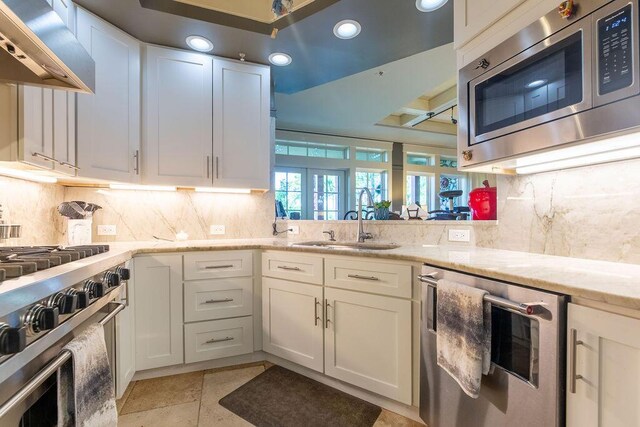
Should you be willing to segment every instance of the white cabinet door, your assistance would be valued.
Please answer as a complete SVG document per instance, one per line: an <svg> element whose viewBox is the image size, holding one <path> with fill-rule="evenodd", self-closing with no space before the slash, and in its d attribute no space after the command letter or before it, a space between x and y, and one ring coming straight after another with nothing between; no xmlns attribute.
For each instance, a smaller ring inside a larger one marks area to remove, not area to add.
<svg viewBox="0 0 640 427"><path fill-rule="evenodd" d="M79 175L85 177L125 182L139 182L140 128L140 87L141 83L140 44L137 40L81 8L77 10L77 38L94 60L96 69L96 81L95 94L78 94L78 130L77 145Z"/></svg>
<svg viewBox="0 0 640 427"><path fill-rule="evenodd" d="M486 29L508 12L526 0L454 0L454 37L455 47L459 48Z"/></svg>
<svg viewBox="0 0 640 427"><path fill-rule="evenodd" d="M70 92L58 90L52 90L53 102L53 156L56 160L55 167L56 171L72 176L76 176L76 124L75 117L76 95Z"/></svg>
<svg viewBox="0 0 640 427"><path fill-rule="evenodd" d="M580 306L569 304L568 319L568 335L567 422L567 427L617 427L640 426L640 320ZM575 380L575 392L571 386ZM576 380L572 375L581 377Z"/></svg>
<svg viewBox="0 0 640 427"><path fill-rule="evenodd" d="M213 143L212 82L212 58L204 55L158 47L148 46L146 50L145 77L145 108L143 172L144 183L186 186L210 186L212 182ZM242 169L246 170L250 168L245 164Z"/></svg>
<svg viewBox="0 0 640 427"><path fill-rule="evenodd" d="M263 351L270 353L319 372L323 371L323 325L322 307L323 287L269 278L264 277L262 282L263 326Z"/></svg>
<svg viewBox="0 0 640 427"><path fill-rule="evenodd" d="M129 305L116 316L116 397L121 398L132 379L135 372L135 334L134 301L134 291L133 289L135 278L133 278L126 283L127 289L125 295L121 295L121 302ZM131 269L133 263L130 261L126 267Z"/></svg>
<svg viewBox="0 0 640 427"><path fill-rule="evenodd" d="M183 363L183 310L181 273L182 269L182 257L178 255L160 255L135 258L134 284L135 300L136 370L142 370L162 367Z"/></svg>
<svg viewBox="0 0 640 427"><path fill-rule="evenodd" d="M264 189L270 188L270 155L271 149L270 126L270 68L265 66L226 60L216 58L213 62L214 94L214 178L213 182L216 187Z"/></svg>
<svg viewBox="0 0 640 427"><path fill-rule="evenodd" d="M47 169L53 169L55 164L53 157L53 90L29 86L20 86L18 93L18 130L19 146L18 160Z"/></svg>
<svg viewBox="0 0 640 427"><path fill-rule="evenodd" d="M325 374L389 398L411 405L412 401L412 380L411 301L329 288L325 288L328 327L325 331Z"/></svg>

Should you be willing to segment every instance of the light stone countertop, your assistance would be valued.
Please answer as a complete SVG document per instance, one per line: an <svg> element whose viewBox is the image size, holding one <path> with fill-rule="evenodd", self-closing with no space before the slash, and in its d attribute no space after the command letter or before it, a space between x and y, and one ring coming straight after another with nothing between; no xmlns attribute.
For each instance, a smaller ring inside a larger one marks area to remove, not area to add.
<svg viewBox="0 0 640 427"><path fill-rule="evenodd" d="M211 250L235 250L246 249L279 250L418 262L549 291L640 310L640 265L609 262L464 246L406 245L390 250L355 250L292 246L297 242L284 239L237 239L175 242L156 241L140 242L110 243L110 252L0 283L0 317L9 312L11 307L25 302L19 295L29 294L29 298L35 301L56 291L56 283L61 283L67 278L77 278L91 271L107 268L139 254L149 254ZM23 292L28 288L30 292Z"/></svg>

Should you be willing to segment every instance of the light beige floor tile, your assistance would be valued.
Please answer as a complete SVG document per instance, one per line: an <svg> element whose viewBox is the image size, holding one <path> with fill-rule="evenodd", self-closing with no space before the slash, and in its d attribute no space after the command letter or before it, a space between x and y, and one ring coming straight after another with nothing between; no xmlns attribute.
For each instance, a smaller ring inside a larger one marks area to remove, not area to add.
<svg viewBox="0 0 640 427"><path fill-rule="evenodd" d="M251 426L246 421L219 405L218 401L225 396L246 383L260 374L265 371L263 365L229 371L224 371L208 374L204 378L200 412L200 416L199 425L204 427L216 425L233 427L238 426Z"/></svg>
<svg viewBox="0 0 640 427"><path fill-rule="evenodd" d="M118 427L193 427L198 425L199 401L189 403L169 406L164 407L120 416L118 422Z"/></svg>
<svg viewBox="0 0 640 427"><path fill-rule="evenodd" d="M235 370L259 366L264 366L264 364L269 362L263 361L258 361L260 362L255 362L243 364L224 367L216 368L209 369L204 371L205 375L224 371Z"/></svg>
<svg viewBox="0 0 640 427"><path fill-rule="evenodd" d="M201 396L202 389L203 371L146 380L137 381L132 391L122 409L121 413L126 414L190 402L199 401Z"/></svg>
<svg viewBox="0 0 640 427"><path fill-rule="evenodd" d="M135 384L135 381L131 381L133 382L130 382L122 396L121 399L116 400L116 406L119 414L131 393Z"/></svg>
<svg viewBox="0 0 640 427"><path fill-rule="evenodd" d="M375 422L374 427L424 427L424 425L410 419L394 413L383 409L379 417Z"/></svg>

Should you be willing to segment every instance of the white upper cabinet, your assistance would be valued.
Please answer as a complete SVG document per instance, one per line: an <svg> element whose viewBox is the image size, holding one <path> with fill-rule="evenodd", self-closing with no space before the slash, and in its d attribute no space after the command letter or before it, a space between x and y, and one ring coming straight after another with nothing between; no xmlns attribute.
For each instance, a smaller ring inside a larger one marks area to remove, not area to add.
<svg viewBox="0 0 640 427"><path fill-rule="evenodd" d="M56 171L73 176L76 172L76 98L74 93L58 90L52 90L53 134L53 156L56 160L54 168Z"/></svg>
<svg viewBox="0 0 640 427"><path fill-rule="evenodd" d="M213 183L215 187L269 189L270 185L270 71L269 67L215 58L213 62L214 148L214 176Z"/></svg>
<svg viewBox="0 0 640 427"><path fill-rule="evenodd" d="M213 88L212 58L209 56L159 47L147 46L146 51L144 98L145 105L144 126L143 183L185 186L210 186L212 181L213 155L213 114L212 110Z"/></svg>
<svg viewBox="0 0 640 427"><path fill-rule="evenodd" d="M77 38L95 62L96 74L95 94L78 94L77 146L79 174L84 177L126 182L138 182L140 174L140 140L141 136L140 117L140 83L141 77L140 54L140 42L81 8L77 10Z"/></svg>
<svg viewBox="0 0 640 427"><path fill-rule="evenodd" d="M454 40L456 48L459 48L491 25L512 9L526 0L454 0Z"/></svg>
<svg viewBox="0 0 640 427"><path fill-rule="evenodd" d="M46 0L52 6L54 10L60 17L67 27L73 32L75 32L74 23L74 6L71 0Z"/></svg>

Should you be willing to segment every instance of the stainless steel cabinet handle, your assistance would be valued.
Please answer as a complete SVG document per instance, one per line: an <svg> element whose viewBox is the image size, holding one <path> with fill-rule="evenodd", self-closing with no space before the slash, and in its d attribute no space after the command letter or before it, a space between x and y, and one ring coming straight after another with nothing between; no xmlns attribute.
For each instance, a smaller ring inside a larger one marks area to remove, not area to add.
<svg viewBox="0 0 640 427"><path fill-rule="evenodd" d="M325 328L327 328L328 329L330 321L328 313L329 307L331 307L331 306L328 301L328 299L325 299Z"/></svg>
<svg viewBox="0 0 640 427"><path fill-rule="evenodd" d="M206 174L207 178L210 178L210 156L207 155L206 158Z"/></svg>
<svg viewBox="0 0 640 427"><path fill-rule="evenodd" d="M217 155L215 158L215 163L216 179L220 178L219 177L219 158Z"/></svg>
<svg viewBox="0 0 640 427"><path fill-rule="evenodd" d="M226 338L218 339L213 339L206 341L206 344L210 344L222 342L231 341L235 339L231 337L224 337Z"/></svg>
<svg viewBox="0 0 640 427"><path fill-rule="evenodd" d="M139 150L136 150L134 154L135 163L134 166L134 170L136 175L139 175Z"/></svg>
<svg viewBox="0 0 640 427"><path fill-rule="evenodd" d="M375 281L379 281L380 280L378 277L372 276L368 276L356 275L358 274L352 275L351 274L347 276L350 278L351 278L363 280Z"/></svg>
<svg viewBox="0 0 640 427"><path fill-rule="evenodd" d="M318 324L318 320L322 320L321 319L318 315L317 309L319 304L320 306L321 304L318 300L318 298L314 298L314 322L316 327Z"/></svg>
<svg viewBox="0 0 640 427"><path fill-rule="evenodd" d="M279 269L290 271L302 271L301 268L297 267L281 266L277 266L278 270Z"/></svg>
<svg viewBox="0 0 640 427"><path fill-rule="evenodd" d="M212 300L207 300L206 299L205 304L213 304L231 302L235 300L231 298L224 298L226 299Z"/></svg>
<svg viewBox="0 0 640 427"><path fill-rule="evenodd" d="M37 157L51 162L55 162L57 161L53 158L49 156L37 152L33 152L32 155L33 157Z"/></svg>
<svg viewBox="0 0 640 427"><path fill-rule="evenodd" d="M75 170L80 170L81 168L77 166L67 162L63 162L59 161L58 163L62 166L70 167L71 168Z"/></svg>
<svg viewBox="0 0 640 427"><path fill-rule="evenodd" d="M235 266L233 265L217 265L215 266L205 266L205 269L218 269L231 268Z"/></svg>
<svg viewBox="0 0 640 427"><path fill-rule="evenodd" d="M576 384L577 380L582 379L582 375L578 375L576 372L577 368L577 346L585 343L577 339L577 330L572 328L570 331L569 358L569 392L575 395L576 391Z"/></svg>

